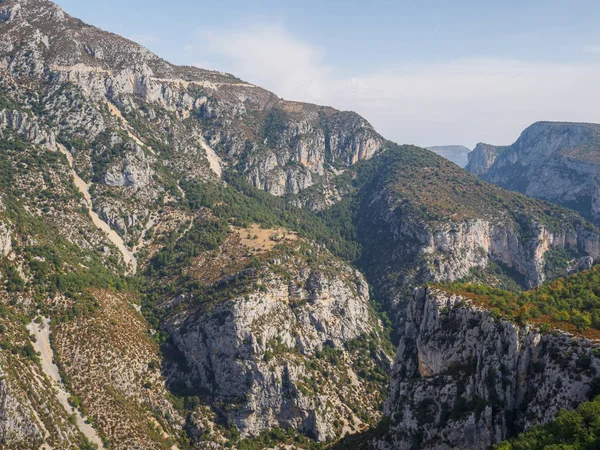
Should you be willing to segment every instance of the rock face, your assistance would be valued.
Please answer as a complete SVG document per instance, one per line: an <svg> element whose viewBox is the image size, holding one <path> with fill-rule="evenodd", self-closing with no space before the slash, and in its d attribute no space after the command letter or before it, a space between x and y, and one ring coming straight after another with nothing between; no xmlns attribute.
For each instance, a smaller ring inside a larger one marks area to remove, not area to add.
<svg viewBox="0 0 600 450"><path fill-rule="evenodd" d="M530 288L575 269L582 258L589 257L595 261L600 257L600 233L574 212L499 189L483 182L436 156L417 148L388 149L381 158L383 166L359 194L361 205L357 220L358 237L363 245L363 267L383 298L390 298L393 308L407 299L414 288L428 282L444 282L464 279L496 285L512 282L512 287ZM553 258L560 253L564 258Z"/></svg>
<svg viewBox="0 0 600 450"><path fill-rule="evenodd" d="M0 443L8 445L31 444L35 442L41 442L43 439L43 431L35 421L31 415L31 411L28 411L19 399L15 396L6 380L2 379L0 382Z"/></svg>
<svg viewBox="0 0 600 450"><path fill-rule="evenodd" d="M577 266L581 258L590 258L595 261L600 257L600 237L595 231L584 228L558 231L550 231L541 223L532 222L529 230L531 234L524 237L518 224L507 222L503 223L482 219L469 220L448 224L435 224L423 227L420 223L408 223L398 220L398 215L386 215L373 218L380 227L386 227L391 237L390 246L386 251L387 255L386 264L391 268L406 267L402 274L402 285L412 285L430 282L452 281L469 277L474 269L486 269L491 264L495 263L511 270L527 289L537 286L547 280L547 257L550 251L565 250L574 256L572 264Z"/></svg>
<svg viewBox="0 0 600 450"><path fill-rule="evenodd" d="M503 148L483 143L478 143L474 150L468 154L468 161L465 167L467 170L479 176L485 174L494 163Z"/></svg>
<svg viewBox="0 0 600 450"><path fill-rule="evenodd" d="M599 218L598 199L598 175L600 171L600 125L591 124L539 122L527 128L513 145L506 147L479 146L469 155L470 161L467 169L486 180L508 189L524 193L529 196L548 200L575 209L587 218L597 222Z"/></svg>
<svg viewBox="0 0 600 450"><path fill-rule="evenodd" d="M381 349L367 356L360 376L358 360L365 357L363 350L352 343L369 342L377 334L378 320L370 313L368 287L362 275L334 259L328 261L329 267L311 267L296 257L283 257L257 275L263 282L261 290L222 302L208 311L175 317L170 326L174 344L184 357L187 370L180 373L178 382L211 398L214 404L225 405L221 412L246 436L256 436L272 427L293 428L319 441L329 440L363 426L357 410L372 411L378 402L365 373L373 369L387 371L390 360Z"/></svg>
<svg viewBox="0 0 600 450"><path fill-rule="evenodd" d="M386 403L386 410L391 422L387 435L379 444L379 448L400 449L414 448L448 450L454 448L483 449L535 424L551 421L560 408L570 408L587 399L592 392L600 362L598 344L574 338L565 334L542 334L536 330L493 318L490 313L472 306L467 300L433 289L419 289L410 305L393 369L390 395Z"/></svg>
<svg viewBox="0 0 600 450"><path fill-rule="evenodd" d="M244 173L248 182L275 195L295 194L312 185L326 173L333 174L335 170L369 158L381 150L385 141L366 120L354 113L337 111L331 108L282 100L273 94L229 75L188 67L175 66L161 59L143 47L123 38L87 25L63 12L58 6L46 0L10 0L2 3L0 17L7 18L0 23L0 64L14 77L34 77L56 86L69 83L86 102L100 104L100 114L107 103L111 114L124 121L121 125L138 144L175 147L178 153L199 153L206 166L211 165L214 174L204 173L206 177L221 176L220 168L214 169L214 159L221 157ZM86 127L80 138L89 142L106 127L106 119L92 111L79 109L70 114L71 133L79 131L74 125ZM126 179L112 175L106 180L111 186L127 183ZM166 128L173 139L165 138L165 133L155 132ZM189 140L190 135L199 136L194 143ZM65 126L64 117L59 120ZM165 111L171 116L166 119ZM174 120L178 123L165 123Z"/></svg>
<svg viewBox="0 0 600 450"><path fill-rule="evenodd" d="M382 149L384 142L364 119L353 113L336 111L329 108L318 108L311 105L297 104L282 104L272 111L265 130L266 138L263 147L257 146L251 153L247 169L251 183L275 195L282 195L288 193L297 194L328 174L335 173L330 167L341 169L360 161L369 159Z"/></svg>

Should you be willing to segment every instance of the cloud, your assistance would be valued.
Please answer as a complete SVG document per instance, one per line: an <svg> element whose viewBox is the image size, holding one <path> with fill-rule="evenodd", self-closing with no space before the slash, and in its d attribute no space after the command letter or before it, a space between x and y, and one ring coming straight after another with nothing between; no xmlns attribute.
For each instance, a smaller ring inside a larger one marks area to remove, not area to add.
<svg viewBox="0 0 600 450"><path fill-rule="evenodd" d="M388 68L371 71L366 66L356 73L343 73L328 64L324 50L291 35L283 26L262 24L240 29L208 32L202 35L202 47L191 46L191 50L214 68L232 73L250 82L266 88L287 99L318 103L356 111L367 118L384 136L397 142L424 145L460 144L472 146L479 141L501 144L511 144L523 129L535 121L550 120L600 122L596 106L600 96L600 63L546 63L490 58L469 58L446 62L405 64L401 61L392 61Z"/></svg>
<svg viewBox="0 0 600 450"><path fill-rule="evenodd" d="M288 98L314 100L322 98L330 80L329 71L324 62L324 52L305 43L291 36L280 26L255 25L243 30L220 32L207 32L202 35L203 41L214 55L222 61L221 69L273 90L277 95Z"/></svg>

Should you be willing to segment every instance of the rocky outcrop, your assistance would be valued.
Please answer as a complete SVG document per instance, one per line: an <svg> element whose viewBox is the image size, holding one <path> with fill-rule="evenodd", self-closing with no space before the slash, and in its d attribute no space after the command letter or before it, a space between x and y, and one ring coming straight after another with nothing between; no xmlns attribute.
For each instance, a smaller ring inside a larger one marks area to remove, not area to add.
<svg viewBox="0 0 600 450"><path fill-rule="evenodd" d="M543 334L529 326L521 326L496 318L491 314L470 304L468 300L434 289L419 289L409 307L393 369L390 395L386 403L386 413L390 418L390 426L386 436L378 445L383 449L406 449L415 448L443 450L456 448L483 449L535 424L551 421L560 408L572 408L587 398L596 388L596 374L600 366L600 348L597 343L563 334Z"/></svg>
<svg viewBox="0 0 600 450"><path fill-rule="evenodd" d="M141 148L136 144L130 144L131 150L127 152L124 159L120 161L114 161L108 169L103 180L104 184L115 187L130 187L136 191L144 189L151 185L154 172L151 167L150 160Z"/></svg>
<svg viewBox="0 0 600 450"><path fill-rule="evenodd" d="M376 336L377 320L370 313L368 287L362 275L340 262L328 261L329 267L310 267L295 257L284 257L261 271L262 287L241 297L229 299L214 306L210 310L174 319L170 326L174 344L184 357L187 370L180 370L178 383L185 382L189 388L202 393L214 405L224 405L220 412L239 429L243 436L255 436L273 427L293 428L319 441L325 441L361 427L362 420L356 415L359 410L374 411L377 403L366 373L372 370L387 370L388 358L382 350L375 350L369 357L364 352L364 345ZM358 360L367 358L360 374Z"/></svg>
<svg viewBox="0 0 600 450"><path fill-rule="evenodd" d="M526 129L514 144L499 151L476 148L469 156L470 162L466 169L488 181L508 189L520 192L532 197L548 200L576 210L587 218L598 222L598 176L600 172L600 126L593 124L539 122Z"/></svg>
<svg viewBox="0 0 600 450"><path fill-rule="evenodd" d="M325 178L326 174L335 174L335 168L349 167L359 161L370 159L383 148L384 141L367 122L355 113L334 111L330 108L321 108L310 105L291 103L281 103L272 112L266 124L264 149L255 148L242 167L248 174L249 181L254 185L274 195L297 194Z"/></svg>
<svg viewBox="0 0 600 450"><path fill-rule="evenodd" d="M21 399L15 396L7 380L3 378L0 381L0 445L14 448L23 444L27 445L42 441L44 437L44 432L32 417L31 412L27 410ZM0 375L4 375L4 371L0 366Z"/></svg>
<svg viewBox="0 0 600 450"><path fill-rule="evenodd" d="M29 113L13 110L7 110L5 109L0 111L0 137L6 129L12 131L36 144L40 144L50 149L55 149L55 135L43 128Z"/></svg>
<svg viewBox="0 0 600 450"><path fill-rule="evenodd" d="M212 163L222 156L245 173L248 181L274 195L295 194L314 184L325 172L334 173L330 167L348 166L371 157L382 149L384 141L366 120L354 113L337 111L331 108L281 100L272 93L223 73L172 65L131 41L84 24L65 13L56 5L46 0L8 0L2 8L2 15L8 19L0 23L0 60L13 77L35 77L52 86L74 86L85 102L99 105L101 110L108 101L109 111L123 121L121 125L129 133L136 132L143 143L162 142L161 148L180 147L177 142L165 142L165 133L154 133L159 129L168 129L173 138L178 134L176 129L185 121L186 133L200 136L193 146L182 150L188 153L202 152L205 160ZM102 117L94 116L92 120L81 120L94 113L76 103L73 113L56 113L56 99L46 99L54 101L50 112L62 127L68 126L70 134L86 129L78 138L90 142L104 126ZM127 183L126 177L111 173L107 180L111 185ZM164 111L172 115L169 119L177 124L164 123ZM133 127L121 114L136 118ZM67 98L59 109L66 109ZM63 96L63 92L56 92L55 97ZM220 167L214 172L220 177Z"/></svg>
<svg viewBox="0 0 600 450"><path fill-rule="evenodd" d="M468 155L468 161L465 169L479 176L484 175L494 163L496 159L502 151L503 148L483 143L478 143L476 147Z"/></svg>

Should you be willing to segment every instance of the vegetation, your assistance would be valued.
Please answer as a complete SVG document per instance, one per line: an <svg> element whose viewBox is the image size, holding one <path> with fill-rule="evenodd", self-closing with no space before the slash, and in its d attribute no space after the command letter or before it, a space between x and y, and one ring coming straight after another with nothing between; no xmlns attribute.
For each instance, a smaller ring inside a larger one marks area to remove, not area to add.
<svg viewBox="0 0 600 450"><path fill-rule="evenodd" d="M593 401L583 403L575 411L560 411L554 421L546 425L536 426L512 440L498 444L492 448L496 450L595 450L600 448L600 397L596 397Z"/></svg>
<svg viewBox="0 0 600 450"><path fill-rule="evenodd" d="M590 337L600 337L600 269L595 267L590 270L551 282L539 288L524 292L511 292L498 289L485 285L476 285L461 283L437 286L441 289L473 299L475 303L489 308L492 312L513 321L520 323L530 322L540 326L545 330L556 328Z"/></svg>
<svg viewBox="0 0 600 450"><path fill-rule="evenodd" d="M308 438L292 429L284 429L277 427L262 433L258 437L245 439L238 441L235 448L241 450L261 450L267 448L272 448L286 444L291 445L295 448L314 450L325 450L328 446L323 443L318 443Z"/></svg>
<svg viewBox="0 0 600 450"><path fill-rule="evenodd" d="M353 229L353 220L348 210L345 214L338 214L339 210L332 211L322 214L317 214L305 208L300 208L292 205L286 199L275 197L250 185L239 175L229 172L224 175L228 185L225 187L209 185L192 182L182 182L181 185L185 192L191 209L209 208L219 218L242 227L246 227L250 224L257 223L266 228L276 228L283 227L297 232L304 237L327 246L330 251L346 260L353 261L357 259L360 252L358 242L349 238Z"/></svg>

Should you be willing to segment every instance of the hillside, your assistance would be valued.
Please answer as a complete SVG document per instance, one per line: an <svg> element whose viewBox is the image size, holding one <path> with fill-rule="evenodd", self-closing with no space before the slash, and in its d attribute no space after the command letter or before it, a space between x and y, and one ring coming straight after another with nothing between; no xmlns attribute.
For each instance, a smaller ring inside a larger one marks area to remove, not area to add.
<svg viewBox="0 0 600 450"><path fill-rule="evenodd" d="M600 258L600 231L576 212L486 183L429 150L387 142L360 115L327 107L288 101L228 74L172 65L133 42L81 22L47 0L7 0L0 3L0 401L7 414L0 414L1 448L118 449L324 448L349 436L379 430L376 425L396 418L388 394L392 377L411 370L416 347L408 327L416 304L412 290L424 283L474 282L518 292L590 267ZM464 324L443 334L449 343L469 330ZM517 292L511 297L508 313L521 301ZM539 406L550 400L546 391L539 396Z"/></svg>
<svg viewBox="0 0 600 450"><path fill-rule="evenodd" d="M598 185L597 178L600 168L600 126L595 124L538 122L527 128L513 145L506 147L496 147L483 144L479 144L469 156L469 164L465 168L486 180L507 189L520 192L532 197L544 199L576 210L589 220L598 222Z"/></svg>
<svg viewBox="0 0 600 450"><path fill-rule="evenodd" d="M600 431L597 420L600 406L600 398L596 397L593 401L584 403L574 411L563 410L557 415L557 419L549 424L535 427L508 442L504 442L495 446L494 450L540 450L559 445L579 450L594 449L600 447Z"/></svg>
<svg viewBox="0 0 600 450"><path fill-rule="evenodd" d="M342 217L349 207L353 212L354 235L361 248L359 264L364 269L378 296L387 303L398 304L409 298L413 288L425 282L462 280L479 281L512 289L532 287L598 259L598 233L594 227L572 211L501 189L486 183L431 152L415 147L389 144L384 153L356 167L356 175L346 174L346 179L339 182L341 191L350 191L349 198L322 215Z"/></svg>

